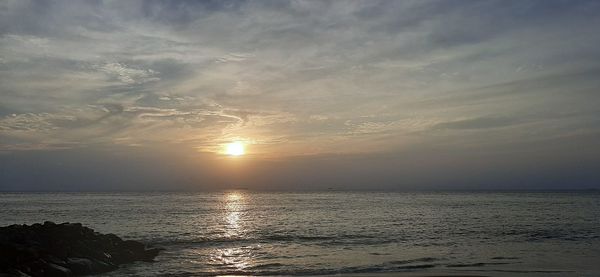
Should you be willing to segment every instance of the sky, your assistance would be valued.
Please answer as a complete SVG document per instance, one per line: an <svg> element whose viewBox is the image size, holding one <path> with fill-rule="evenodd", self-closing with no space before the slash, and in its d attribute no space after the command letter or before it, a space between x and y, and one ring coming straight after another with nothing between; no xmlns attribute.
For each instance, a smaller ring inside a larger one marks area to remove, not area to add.
<svg viewBox="0 0 600 277"><path fill-rule="evenodd" d="M0 191L208 190L238 188L277 190L357 189L363 190L478 189L567 189L600 188L600 2L539 0L473 1L121 1L49 1L0 0ZM235 157L224 155L225 144L236 141L244 143L246 155Z"/></svg>

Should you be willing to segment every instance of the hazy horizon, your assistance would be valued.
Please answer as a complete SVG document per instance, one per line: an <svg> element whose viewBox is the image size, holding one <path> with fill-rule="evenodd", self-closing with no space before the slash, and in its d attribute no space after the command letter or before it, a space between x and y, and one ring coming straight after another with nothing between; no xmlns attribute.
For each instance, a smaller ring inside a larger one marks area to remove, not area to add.
<svg viewBox="0 0 600 277"><path fill-rule="evenodd" d="M237 188L280 191L363 190L417 191L422 190L545 190L600 189L600 1L244 1L0 1L0 191L207 191ZM237 154L227 151L228 144L238 142L241 148Z"/></svg>

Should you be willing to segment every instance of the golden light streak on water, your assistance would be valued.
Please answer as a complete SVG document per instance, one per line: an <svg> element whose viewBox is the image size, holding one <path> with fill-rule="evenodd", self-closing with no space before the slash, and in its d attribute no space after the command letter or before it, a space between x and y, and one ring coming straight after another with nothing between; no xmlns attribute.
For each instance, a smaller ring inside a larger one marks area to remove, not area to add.
<svg viewBox="0 0 600 277"><path fill-rule="evenodd" d="M242 192L233 191L225 194L222 201L224 202L223 214L224 224L225 238L235 240L243 237L246 232L244 224L245 207L246 203L246 198ZM253 249L252 247L242 247L232 246L219 249L215 249L213 253L211 253L210 258L211 263L228 268L234 271L240 271L246 269L255 265Z"/></svg>

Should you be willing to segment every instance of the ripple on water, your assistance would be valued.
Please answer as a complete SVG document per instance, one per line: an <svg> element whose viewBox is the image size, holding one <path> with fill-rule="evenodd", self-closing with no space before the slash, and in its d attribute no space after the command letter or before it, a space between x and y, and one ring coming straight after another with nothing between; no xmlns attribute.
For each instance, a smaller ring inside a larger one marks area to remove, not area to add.
<svg viewBox="0 0 600 277"><path fill-rule="evenodd" d="M400 272L505 273L530 272L524 274L564 272L575 275L599 276L600 266L596 261L600 251L600 195L579 194L477 193L367 193L338 192L320 193L257 193L242 191L232 194L227 192L215 193L41 194L0 194L0 224L5 225L16 223L32 223L50 220L57 222L81 222L101 232L144 241L167 248L157 259L158 263L140 263L128 266L106 276L145 276L252 275L303 275Z"/></svg>

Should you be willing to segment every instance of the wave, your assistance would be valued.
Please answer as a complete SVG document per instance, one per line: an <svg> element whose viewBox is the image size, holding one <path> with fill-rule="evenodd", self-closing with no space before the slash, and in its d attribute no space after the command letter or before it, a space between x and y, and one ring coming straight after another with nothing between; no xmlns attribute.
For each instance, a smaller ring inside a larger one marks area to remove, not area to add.
<svg viewBox="0 0 600 277"><path fill-rule="evenodd" d="M257 265L240 270L223 269L216 271L206 271L182 272L166 274L159 276L210 276L233 275L274 276L308 276L329 275L352 274L364 274L414 272L419 272L436 268L465 268L464 271L475 272L494 272L517 273L560 273L566 271L552 270L535 270L513 269L483 268L488 266L514 264L507 262L485 262L458 264L445 264L442 259L431 257L424 257L415 259L399 260L376 264L361 266L349 266L337 268L304 268L288 265L281 263L267 263ZM519 258L511 257L499 257L497 258L510 260Z"/></svg>
<svg viewBox="0 0 600 277"><path fill-rule="evenodd" d="M520 237L521 240L528 242L550 240L575 241L586 241L592 239L596 239L600 238L600 235L598 235L596 230L587 230L589 231L581 230L575 232L571 230L559 229L540 229L538 230L511 230L500 232L498 235L502 237Z"/></svg>
<svg viewBox="0 0 600 277"><path fill-rule="evenodd" d="M365 245L382 244L403 241L405 241L401 239L379 238L374 236L364 235L350 235L328 236L294 235L275 235L253 236L216 236L182 237L161 237L141 238L139 239L149 244L156 245L185 244L205 244L209 245L216 244L241 243L265 243L288 242L294 242L301 243L308 242L323 245L335 245L339 244L350 245Z"/></svg>
<svg viewBox="0 0 600 277"><path fill-rule="evenodd" d="M362 245L381 245L393 243L409 243L413 245L426 247L433 246L451 246L456 242L449 240L441 239L437 237L421 237L399 236L364 234L344 234L324 235L286 234L274 233L276 234L254 233L230 236L226 236L221 233L209 234L202 236L195 236L190 233L184 233L158 237L151 237L135 236L131 238L155 245L183 244L184 243L213 245L218 244L243 243L270 243L287 242L325 246L345 245L349 246ZM490 237L499 238L503 240L528 242L553 240L564 241L581 241L598 240L600 236L593 232L571 232L564 230L508 230L497 232L484 238Z"/></svg>
<svg viewBox="0 0 600 277"><path fill-rule="evenodd" d="M435 261L436 259L428 257L426 258L391 262L382 264L363 266L353 266L337 268L285 268L286 265L279 263L274 263L258 265L241 270L224 270L216 272L211 271L197 272L183 272L164 274L159 276L211 276L234 275L275 276L305 276L328 275L351 274L383 273L400 272L410 272L428 269L438 266L438 264L432 263L426 263L410 264L423 261Z"/></svg>
<svg viewBox="0 0 600 277"><path fill-rule="evenodd" d="M445 266L448 267L453 268L470 267L481 267L489 265L502 265L513 264L509 262L479 262L477 263L458 264L449 264Z"/></svg>

